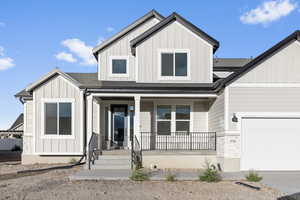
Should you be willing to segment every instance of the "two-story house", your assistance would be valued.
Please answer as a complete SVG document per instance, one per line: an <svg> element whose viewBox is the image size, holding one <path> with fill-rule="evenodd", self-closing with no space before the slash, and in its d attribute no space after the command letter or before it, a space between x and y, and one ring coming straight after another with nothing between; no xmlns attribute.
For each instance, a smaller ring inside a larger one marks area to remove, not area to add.
<svg viewBox="0 0 300 200"><path fill-rule="evenodd" d="M295 32L262 54L253 59L227 58L214 58L214 54L220 46L218 41L176 13L165 18L153 9L109 39L94 48L93 53L98 62L98 73L66 73L56 69L30 85L16 95L24 103L24 130L22 163L48 163L67 162L74 157L88 156L88 161L99 150L104 154L108 151L113 152L121 149L130 156L141 155L144 167L156 166L160 168L201 168L207 160L218 165L223 171L234 171L254 169L259 170L300 170L300 161L296 157L300 149L298 142L300 138L300 31Z"/></svg>

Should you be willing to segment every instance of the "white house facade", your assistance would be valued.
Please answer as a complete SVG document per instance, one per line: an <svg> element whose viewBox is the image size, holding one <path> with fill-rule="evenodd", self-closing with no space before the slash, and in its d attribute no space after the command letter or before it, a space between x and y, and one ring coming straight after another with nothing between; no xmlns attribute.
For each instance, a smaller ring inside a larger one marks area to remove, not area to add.
<svg viewBox="0 0 300 200"><path fill-rule="evenodd" d="M296 157L300 149L298 144L300 129L298 125L300 121L300 31L295 32L262 54L253 59L229 58L213 58L219 46L218 41L176 13L165 18L157 12L152 10L118 33L93 49L93 53L98 62L98 73L67 73L55 69L24 89L16 95L24 103L24 130L22 164L69 162L71 158L85 157L89 161L92 155L101 156L102 152L123 149L131 153L131 161L138 151L144 167L156 166L160 168L201 168L207 160L224 171L257 170L300 170L300 162Z"/></svg>

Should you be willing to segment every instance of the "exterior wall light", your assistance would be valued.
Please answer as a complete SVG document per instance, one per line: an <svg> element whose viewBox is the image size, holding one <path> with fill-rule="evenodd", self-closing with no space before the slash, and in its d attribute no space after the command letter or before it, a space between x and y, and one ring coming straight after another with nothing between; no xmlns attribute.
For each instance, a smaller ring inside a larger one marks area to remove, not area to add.
<svg viewBox="0 0 300 200"><path fill-rule="evenodd" d="M236 113L233 113L232 122L238 122L238 117L237 119Z"/></svg>

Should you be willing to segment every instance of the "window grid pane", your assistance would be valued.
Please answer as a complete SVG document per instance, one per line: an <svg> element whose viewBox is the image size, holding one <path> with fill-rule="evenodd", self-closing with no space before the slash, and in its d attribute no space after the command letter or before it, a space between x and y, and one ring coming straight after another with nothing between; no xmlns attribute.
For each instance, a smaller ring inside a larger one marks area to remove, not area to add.
<svg viewBox="0 0 300 200"><path fill-rule="evenodd" d="M190 106L188 105L177 105L176 108L176 119L186 120L190 120Z"/></svg>
<svg viewBox="0 0 300 200"><path fill-rule="evenodd" d="M187 76L187 53L175 53L175 76Z"/></svg>
<svg viewBox="0 0 300 200"><path fill-rule="evenodd" d="M157 124L157 134L160 135L171 135L171 121L158 121Z"/></svg>
<svg viewBox="0 0 300 200"><path fill-rule="evenodd" d="M72 107L71 103L59 103L59 134L62 135L71 135L72 129L71 130L72 124Z"/></svg>
<svg viewBox="0 0 300 200"><path fill-rule="evenodd" d="M184 132L189 132L190 130L190 122L188 121L176 121L176 131L181 132L181 131Z"/></svg>
<svg viewBox="0 0 300 200"><path fill-rule="evenodd" d="M162 53L161 56L161 76L173 76L174 74L174 54L172 53Z"/></svg>
<svg viewBox="0 0 300 200"><path fill-rule="evenodd" d="M112 73L115 74L126 74L127 72L126 59L113 59L112 62Z"/></svg>
<svg viewBox="0 0 300 200"><path fill-rule="evenodd" d="M45 134L48 135L56 135L58 134L57 131L58 126L57 121L57 103L45 103Z"/></svg>
<svg viewBox="0 0 300 200"><path fill-rule="evenodd" d="M171 110L172 110L170 105L161 105L157 106L157 118L160 120L171 120Z"/></svg>

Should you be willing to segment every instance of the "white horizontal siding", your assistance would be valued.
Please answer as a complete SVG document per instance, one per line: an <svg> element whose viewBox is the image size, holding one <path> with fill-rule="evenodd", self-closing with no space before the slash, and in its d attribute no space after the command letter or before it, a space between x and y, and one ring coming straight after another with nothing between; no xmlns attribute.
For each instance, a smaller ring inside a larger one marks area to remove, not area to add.
<svg viewBox="0 0 300 200"><path fill-rule="evenodd" d="M237 130L237 123L231 121L233 113L244 112L300 112L300 88L295 87L293 88L281 87L275 88L277 87L229 87L229 112L228 116L229 128L231 130Z"/></svg>
<svg viewBox="0 0 300 200"><path fill-rule="evenodd" d="M224 110L225 103L224 92L218 96L215 100L211 100L209 103L208 122L208 127L209 131L218 132L223 132L225 128L224 116L225 108Z"/></svg>

